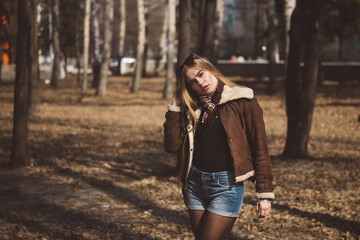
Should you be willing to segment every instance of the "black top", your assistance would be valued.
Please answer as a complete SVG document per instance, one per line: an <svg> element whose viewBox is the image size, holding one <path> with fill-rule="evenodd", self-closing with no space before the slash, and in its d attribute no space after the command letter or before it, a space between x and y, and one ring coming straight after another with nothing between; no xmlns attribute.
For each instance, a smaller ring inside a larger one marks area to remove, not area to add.
<svg viewBox="0 0 360 240"><path fill-rule="evenodd" d="M233 161L227 140L227 136L224 128L219 117L217 117L210 122L209 126L205 131L203 124L199 123L196 129L195 137L194 152L194 156L193 163L195 167L204 172L213 172L226 171L233 170Z"/></svg>

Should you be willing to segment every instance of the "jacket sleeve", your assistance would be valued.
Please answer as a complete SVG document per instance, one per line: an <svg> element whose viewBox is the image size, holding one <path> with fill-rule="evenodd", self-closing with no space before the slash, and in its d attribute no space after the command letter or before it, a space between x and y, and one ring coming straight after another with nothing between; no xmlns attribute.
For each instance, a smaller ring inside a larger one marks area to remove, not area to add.
<svg viewBox="0 0 360 240"><path fill-rule="evenodd" d="M182 143L182 136L181 115L181 108L178 106L169 104L168 106L168 110L165 115L165 122L163 126L164 128L164 147L165 151L169 153L173 153L177 152L181 149Z"/></svg>
<svg viewBox="0 0 360 240"><path fill-rule="evenodd" d="M255 198L260 199L264 198L273 199L275 198L273 191L272 181L273 179L271 162L268 148L268 144L262 110L257 101L255 97L249 101L244 102L244 113L247 131L247 136L251 152L255 173L256 189Z"/></svg>

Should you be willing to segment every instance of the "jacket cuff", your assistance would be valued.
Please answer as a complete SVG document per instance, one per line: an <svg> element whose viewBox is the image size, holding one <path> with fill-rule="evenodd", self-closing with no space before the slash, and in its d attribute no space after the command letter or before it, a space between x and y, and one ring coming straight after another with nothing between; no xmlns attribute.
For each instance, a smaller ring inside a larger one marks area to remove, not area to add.
<svg viewBox="0 0 360 240"><path fill-rule="evenodd" d="M255 195L255 199L275 199L275 196L273 192L269 192L261 193L256 192Z"/></svg>
<svg viewBox="0 0 360 240"><path fill-rule="evenodd" d="M168 110L170 111L177 112L181 112L182 109L183 108L177 105L168 104Z"/></svg>

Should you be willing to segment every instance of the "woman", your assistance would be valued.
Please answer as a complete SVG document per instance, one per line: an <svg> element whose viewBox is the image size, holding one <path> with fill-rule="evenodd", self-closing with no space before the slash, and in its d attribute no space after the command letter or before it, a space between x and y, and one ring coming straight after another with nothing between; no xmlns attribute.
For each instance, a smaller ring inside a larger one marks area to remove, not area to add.
<svg viewBox="0 0 360 240"><path fill-rule="evenodd" d="M196 239L225 239L229 234L239 214L243 199L244 189L243 181L250 179L256 182L257 213L259 217L266 217L271 211L271 201L274 197L272 183L271 163L268 151L267 141L261 109L250 88L239 86L228 80L205 58L192 54L185 61L176 71L178 86L173 95L172 104L168 106L164 128L164 146L166 151L172 153L182 151L182 163L179 177L183 185L184 201L188 209L191 225Z"/></svg>

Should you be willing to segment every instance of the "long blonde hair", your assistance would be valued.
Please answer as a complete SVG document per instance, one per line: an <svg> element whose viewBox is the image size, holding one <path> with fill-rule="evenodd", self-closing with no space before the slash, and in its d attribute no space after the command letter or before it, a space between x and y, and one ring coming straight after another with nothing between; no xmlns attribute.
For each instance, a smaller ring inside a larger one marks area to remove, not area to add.
<svg viewBox="0 0 360 240"><path fill-rule="evenodd" d="M187 109L190 113L195 127L198 120L195 113L196 109L200 108L198 97L197 93L190 88L187 84L186 79L186 73L189 68L201 69L210 73L216 77L218 81L221 81L225 85L229 85L227 86L233 87L237 86L236 84L224 77L224 76L209 60L204 57L202 57L192 54L187 57L183 64L176 70L177 84L178 89L179 87L183 106L187 106L182 110L186 112L182 114L185 118Z"/></svg>
<svg viewBox="0 0 360 240"><path fill-rule="evenodd" d="M180 91L181 98L183 107L182 114L182 124L184 128L184 132L185 134L184 138L184 142L182 150L182 156L179 174L178 178L179 183L185 169L185 143L188 136L189 131L194 131L197 125L198 121L195 111L200 108L200 104L198 98L198 94L193 90L188 85L186 81L186 73L189 68L201 69L210 73L216 77L218 81L220 81L225 85L232 87L238 86L236 84L226 78L209 60L204 57L202 57L192 54L186 58L184 62L181 66L177 68L176 72L177 82L177 87ZM188 121L193 121L193 129L187 130ZM189 112L192 119L188 119L188 115L187 112Z"/></svg>

